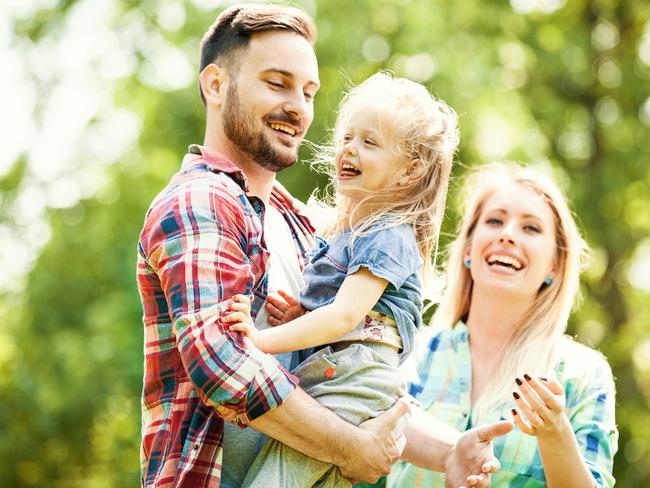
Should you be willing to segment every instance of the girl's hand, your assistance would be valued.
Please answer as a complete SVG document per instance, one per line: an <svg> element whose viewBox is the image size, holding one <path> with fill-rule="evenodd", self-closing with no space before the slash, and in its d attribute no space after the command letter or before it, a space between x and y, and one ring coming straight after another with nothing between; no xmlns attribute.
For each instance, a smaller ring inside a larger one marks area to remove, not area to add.
<svg viewBox="0 0 650 488"><path fill-rule="evenodd" d="M520 392L512 392L520 410L512 409L513 418L516 425L526 434L539 437L549 437L556 436L571 428L570 422L565 412L565 400L563 387L557 381L544 378L535 379L524 373L523 380L517 377L515 381Z"/></svg>
<svg viewBox="0 0 650 488"><path fill-rule="evenodd" d="M244 295L236 295L232 297L232 301L225 315L222 319L223 322L231 324L228 330L241 332L252 341L255 346L257 344L259 331L255 327L250 313L251 307L251 301L249 297Z"/></svg>
<svg viewBox="0 0 650 488"><path fill-rule="evenodd" d="M281 325L297 318L305 314L306 310L301 306L300 302L290 295L283 291L278 290L277 294L269 295L265 307L268 314L268 322L273 326Z"/></svg>

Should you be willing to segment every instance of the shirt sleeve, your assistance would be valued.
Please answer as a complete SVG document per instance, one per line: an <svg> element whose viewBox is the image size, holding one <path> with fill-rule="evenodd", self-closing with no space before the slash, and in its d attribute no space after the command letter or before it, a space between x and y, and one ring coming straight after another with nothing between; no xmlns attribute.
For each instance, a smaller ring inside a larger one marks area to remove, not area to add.
<svg viewBox="0 0 650 488"><path fill-rule="evenodd" d="M404 224L396 226L376 229L372 228L368 233L353 237L348 268L348 274L353 274L363 267L367 268L373 275L385 279L397 289L401 288L407 278L418 271L421 266L421 261L414 233L410 225Z"/></svg>
<svg viewBox="0 0 650 488"><path fill-rule="evenodd" d="M230 421L245 424L279 405L296 388L297 380L283 369L272 356L264 353L252 346L240 334L227 331L220 319L227 308L231 297L236 294L250 294L256 279L244 217L244 209L239 201L223 187L213 181L193 180L179 189L157 209L149 214L144 225L152 230L145 235L143 250L147 264L158 275L164 296L170 311L173 332L183 368L202 401L215 407L221 416Z"/></svg>
<svg viewBox="0 0 650 488"><path fill-rule="evenodd" d="M615 481L612 475L614 456L617 450L618 434L615 421L615 389L612 373L608 363L602 356L598 355L595 361L590 359L591 368L582 380L574 385L566 384L575 391L568 391L567 408L577 441L586 463L597 483L597 487L610 487L614 486Z"/></svg>

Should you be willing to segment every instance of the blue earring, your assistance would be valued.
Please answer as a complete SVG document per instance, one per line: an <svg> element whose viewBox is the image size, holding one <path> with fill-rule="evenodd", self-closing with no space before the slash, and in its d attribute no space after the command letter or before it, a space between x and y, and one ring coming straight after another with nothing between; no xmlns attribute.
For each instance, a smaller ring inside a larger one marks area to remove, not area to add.
<svg viewBox="0 0 650 488"><path fill-rule="evenodd" d="M468 259L464 262L465 267L469 269L470 267L471 269L471 261L472 260Z"/></svg>
<svg viewBox="0 0 650 488"><path fill-rule="evenodd" d="M544 284L545 283L548 286L552 284L553 282L553 278L550 276L548 276L545 280Z"/></svg>

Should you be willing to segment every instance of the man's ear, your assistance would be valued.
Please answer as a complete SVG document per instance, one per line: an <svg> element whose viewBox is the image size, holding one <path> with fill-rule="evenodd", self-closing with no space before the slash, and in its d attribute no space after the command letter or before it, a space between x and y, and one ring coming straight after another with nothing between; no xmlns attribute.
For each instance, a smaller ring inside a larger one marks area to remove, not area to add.
<svg viewBox="0 0 650 488"><path fill-rule="evenodd" d="M207 104L210 104L220 106L224 103L227 92L227 87L229 80L229 76L223 68L213 63L211 63L204 68L199 75L199 81L202 92Z"/></svg>

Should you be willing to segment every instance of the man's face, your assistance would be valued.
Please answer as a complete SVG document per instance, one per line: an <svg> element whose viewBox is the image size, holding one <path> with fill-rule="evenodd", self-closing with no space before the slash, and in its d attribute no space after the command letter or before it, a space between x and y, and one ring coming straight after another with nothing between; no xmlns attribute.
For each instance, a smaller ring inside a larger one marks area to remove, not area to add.
<svg viewBox="0 0 650 488"><path fill-rule="evenodd" d="M307 40L295 33L284 31L267 31L253 34L247 49L243 54L239 70L229 82L223 114L223 123L225 134L238 149L250 155L260 166L275 172L290 166L296 161L298 148L313 119L313 99L319 87L317 61L312 47Z"/></svg>

